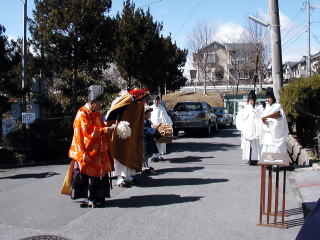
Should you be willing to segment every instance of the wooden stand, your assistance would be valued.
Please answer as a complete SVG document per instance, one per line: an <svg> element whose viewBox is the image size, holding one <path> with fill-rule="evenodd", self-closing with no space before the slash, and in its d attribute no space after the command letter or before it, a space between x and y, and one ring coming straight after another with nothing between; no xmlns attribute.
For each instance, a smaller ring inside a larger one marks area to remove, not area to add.
<svg viewBox="0 0 320 240"><path fill-rule="evenodd" d="M286 171L285 167L288 167L290 162L290 158L288 154L284 153L263 153L260 159L257 164L261 166L261 175L260 198L260 213L258 226L274 227L279 228L288 228L284 223L284 217L286 216L285 211L285 201L286 179ZM279 177L280 167L284 167L283 172L282 202L282 207L281 214L278 210L279 206ZM272 204L272 184L273 170L275 170L276 177L275 190L274 209L274 213L271 212ZM267 202L267 212L265 212L265 198L266 178L267 168L269 172L268 171ZM270 160L270 155L272 159L282 160L282 163L276 162L270 162L264 160ZM281 215L281 223L277 223L277 217ZM266 223L263 223L263 215L266 215ZM270 222L270 216L273 216L273 223Z"/></svg>

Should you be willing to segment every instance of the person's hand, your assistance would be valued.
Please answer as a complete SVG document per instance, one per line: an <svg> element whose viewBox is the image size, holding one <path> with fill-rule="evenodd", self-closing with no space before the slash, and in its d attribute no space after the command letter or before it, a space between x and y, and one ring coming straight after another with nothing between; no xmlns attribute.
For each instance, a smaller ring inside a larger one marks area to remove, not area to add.
<svg viewBox="0 0 320 240"><path fill-rule="evenodd" d="M155 129L157 129L163 124L161 123L157 125L156 124Z"/></svg>
<svg viewBox="0 0 320 240"><path fill-rule="evenodd" d="M115 130L116 126L116 124L114 124L109 127L104 127L104 132L108 134L113 132Z"/></svg>
<svg viewBox="0 0 320 240"><path fill-rule="evenodd" d="M267 119L268 118L264 117L260 119L262 120L264 124L268 124Z"/></svg>

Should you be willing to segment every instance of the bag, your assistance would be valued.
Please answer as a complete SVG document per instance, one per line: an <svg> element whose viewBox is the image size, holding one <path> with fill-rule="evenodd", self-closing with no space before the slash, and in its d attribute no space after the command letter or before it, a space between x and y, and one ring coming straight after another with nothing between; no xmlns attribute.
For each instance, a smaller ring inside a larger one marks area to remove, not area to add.
<svg viewBox="0 0 320 240"><path fill-rule="evenodd" d="M61 188L61 194L70 195L71 193L72 183L74 167L75 160L72 159L72 160L68 168L63 184Z"/></svg>

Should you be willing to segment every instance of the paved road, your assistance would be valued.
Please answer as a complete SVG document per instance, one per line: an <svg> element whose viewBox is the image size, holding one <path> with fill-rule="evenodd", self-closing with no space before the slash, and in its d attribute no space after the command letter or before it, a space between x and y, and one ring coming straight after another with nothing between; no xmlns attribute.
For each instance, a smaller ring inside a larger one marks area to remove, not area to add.
<svg viewBox="0 0 320 240"><path fill-rule="evenodd" d="M40 166L6 170L0 170L0 239L7 240L17 240L28 236L49 234L61 236L73 240L108 239L117 240L146 239L209 240L216 239L220 240L261 239L294 239L301 226L303 219L301 206L298 202L295 193L289 181L287 187L287 200L286 205L290 212L287 223L291 225L289 229L281 229L262 227L257 226L259 210L259 199L260 169L256 166L249 166L240 160L239 133L233 129L223 129L209 138L195 138L188 136L178 138L168 148L169 154L165 156L165 161L150 164L157 169L157 174L149 176L139 176L138 185L130 188L121 188L115 187L112 191L112 197L106 208L92 209L81 209L78 201L72 201L69 197L58 194L67 166L63 165Z"/></svg>

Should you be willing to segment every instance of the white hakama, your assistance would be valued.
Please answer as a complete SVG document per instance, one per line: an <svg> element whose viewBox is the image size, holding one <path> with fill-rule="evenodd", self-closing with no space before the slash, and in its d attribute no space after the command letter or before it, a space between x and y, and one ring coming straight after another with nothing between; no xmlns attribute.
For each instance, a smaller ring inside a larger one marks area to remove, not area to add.
<svg viewBox="0 0 320 240"><path fill-rule="evenodd" d="M280 111L280 118L276 119L270 118L267 119L267 124L262 123L261 126L260 142L262 145L262 152L281 153L287 153L287 139L289 131L285 114L280 104L276 103L271 105L267 104L262 116L263 117L274 113Z"/></svg>
<svg viewBox="0 0 320 240"><path fill-rule="evenodd" d="M153 110L151 113L151 117L150 119L153 125L155 126L161 123L161 124L168 125L173 125L172 121L167 112L165 108L160 104L158 106L154 105L152 105ZM155 157L159 158L159 155L160 153L161 155L166 154L166 143L156 143L156 144L159 154L158 154L154 154L157 155Z"/></svg>
<svg viewBox="0 0 320 240"><path fill-rule="evenodd" d="M241 131L241 142L242 156L242 160L248 161L251 160L259 160L261 153L261 146L259 142L260 124L260 114L259 110L255 108L251 105L247 104L244 108L239 111L236 117L236 126L239 131Z"/></svg>

